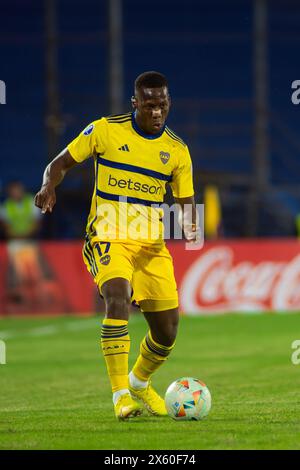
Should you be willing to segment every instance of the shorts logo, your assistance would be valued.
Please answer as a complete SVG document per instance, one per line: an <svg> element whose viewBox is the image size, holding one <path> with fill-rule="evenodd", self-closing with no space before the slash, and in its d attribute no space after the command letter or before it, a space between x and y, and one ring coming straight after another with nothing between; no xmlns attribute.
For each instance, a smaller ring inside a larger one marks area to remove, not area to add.
<svg viewBox="0 0 300 470"><path fill-rule="evenodd" d="M103 265L108 265L111 259L110 255L106 255L101 258L100 259L100 263Z"/></svg>
<svg viewBox="0 0 300 470"><path fill-rule="evenodd" d="M160 158L163 164L165 164L169 161L170 157L170 153L162 151L160 153Z"/></svg>
<svg viewBox="0 0 300 470"><path fill-rule="evenodd" d="M94 128L94 124L91 124L89 125L84 129L83 134L86 135L90 135L92 132Z"/></svg>

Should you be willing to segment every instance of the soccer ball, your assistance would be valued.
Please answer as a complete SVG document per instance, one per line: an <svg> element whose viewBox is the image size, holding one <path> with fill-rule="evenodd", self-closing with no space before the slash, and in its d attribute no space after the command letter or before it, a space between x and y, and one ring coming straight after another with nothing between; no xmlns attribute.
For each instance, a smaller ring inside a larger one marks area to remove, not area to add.
<svg viewBox="0 0 300 470"><path fill-rule="evenodd" d="M211 395L209 390L205 383L195 378L189 377L185 377L177 379L168 388L165 395L165 402L168 414L172 418L176 420L200 420L207 416L211 407Z"/></svg>

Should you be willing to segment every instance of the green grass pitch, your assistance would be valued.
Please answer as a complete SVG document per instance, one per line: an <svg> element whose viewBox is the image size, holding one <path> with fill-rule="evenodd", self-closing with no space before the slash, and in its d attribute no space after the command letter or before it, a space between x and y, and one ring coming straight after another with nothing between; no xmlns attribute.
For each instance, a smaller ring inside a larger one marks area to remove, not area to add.
<svg viewBox="0 0 300 470"><path fill-rule="evenodd" d="M284 315L232 315L205 317L182 317L176 346L170 358L153 378L154 387L162 394L173 380L182 376L194 376L206 382L212 394L212 410L205 420L198 422L175 422L168 417L156 418L145 414L128 422L118 422L114 417L109 384L99 344L100 320L94 317L87 318L69 317L26 319L0 319L0 338L6 341L7 364L0 366L0 449L105 449L110 450L239 449L300 449L300 365L293 365L291 361L293 340L300 339L300 314ZM130 364L135 360L140 341L146 331L146 324L141 314L134 314L130 320L131 347Z"/></svg>

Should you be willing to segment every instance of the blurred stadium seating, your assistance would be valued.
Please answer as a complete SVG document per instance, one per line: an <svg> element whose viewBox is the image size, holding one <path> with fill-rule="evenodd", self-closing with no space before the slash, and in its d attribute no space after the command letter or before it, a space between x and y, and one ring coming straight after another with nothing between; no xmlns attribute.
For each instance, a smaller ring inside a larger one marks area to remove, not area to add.
<svg viewBox="0 0 300 470"><path fill-rule="evenodd" d="M151 9L141 16L140 3L136 0L125 0L123 4L124 26L124 110L128 110L134 77L142 71L157 68L169 77L173 103L169 124L189 145L193 156L196 178L196 190L201 200L203 183L217 183L221 193L224 221L224 236L247 236L249 231L246 219L249 189L253 181L254 112L253 59L253 1L224 0L186 1L184 11L181 2L153 0ZM2 27L0 50L2 58L1 77L8 85L5 117L2 121L1 138L2 155L0 172L2 189L9 180L20 177L31 191L38 190L43 169L48 159L46 141L45 3L39 2L9 0L1 3L6 19ZM256 236L295 235L294 219L300 208L298 185L300 140L297 134L299 108L291 104L291 81L298 78L296 61L299 39L300 6L296 1L274 0L268 7L268 32L269 84L268 88L270 155L270 174L268 191L260 198L260 212ZM57 4L58 70L61 121L60 148L64 147L88 122L109 113L107 64L108 60L107 1L91 0L86 7L79 1L60 0ZM46 219L43 236L47 238L77 238L82 237L92 184L92 167L88 164L75 171L66 181L61 190L60 206L50 221Z"/></svg>

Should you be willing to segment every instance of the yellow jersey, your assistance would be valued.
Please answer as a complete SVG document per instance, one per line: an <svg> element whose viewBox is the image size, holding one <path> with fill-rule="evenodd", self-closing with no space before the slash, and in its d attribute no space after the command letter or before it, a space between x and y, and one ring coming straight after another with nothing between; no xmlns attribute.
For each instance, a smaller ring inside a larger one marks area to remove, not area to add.
<svg viewBox="0 0 300 470"><path fill-rule="evenodd" d="M76 162L82 162L92 156L94 160L95 174L95 184L86 231L90 240L113 241L131 243L142 245L160 245L164 243L162 218L164 213L160 206L163 202L167 184L169 182L174 198L183 198L193 196L192 163L187 145L170 129L166 125L158 134L152 135L145 134L137 125L134 113L129 113L107 117L103 117L89 124L67 147L71 155Z"/></svg>

